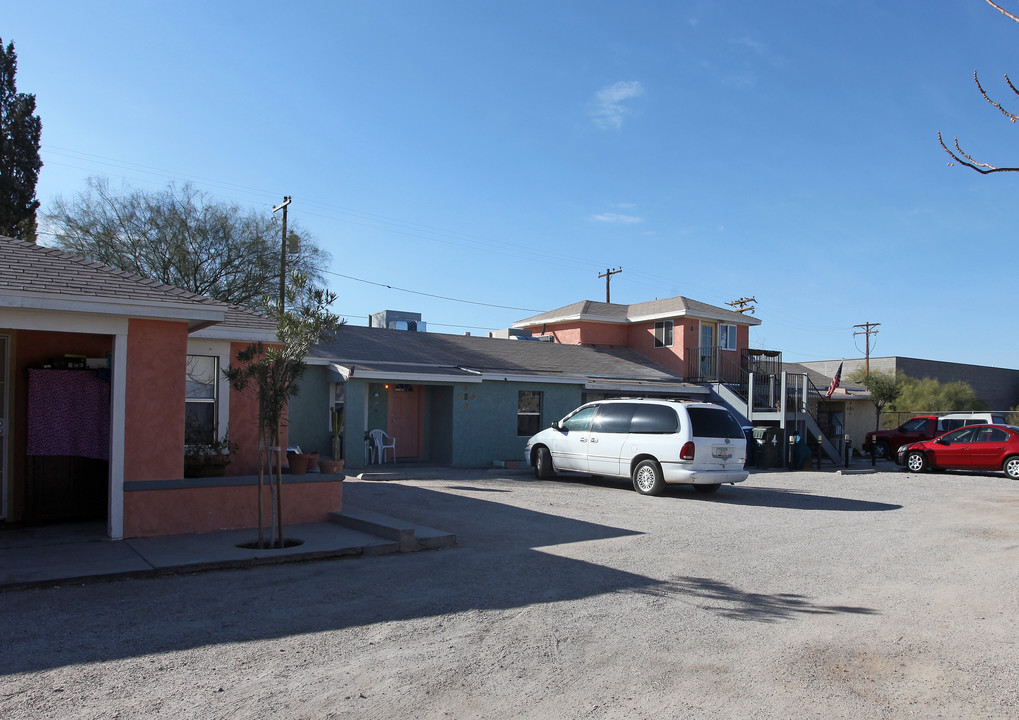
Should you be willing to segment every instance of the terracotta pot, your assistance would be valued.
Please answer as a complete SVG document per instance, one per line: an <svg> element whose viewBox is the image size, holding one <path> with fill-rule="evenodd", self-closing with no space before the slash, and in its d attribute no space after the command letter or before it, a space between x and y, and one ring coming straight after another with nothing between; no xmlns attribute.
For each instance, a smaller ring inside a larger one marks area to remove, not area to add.
<svg viewBox="0 0 1019 720"><path fill-rule="evenodd" d="M310 454L287 453L288 460L289 472L292 475L304 475L307 471L310 459Z"/></svg>
<svg viewBox="0 0 1019 720"><path fill-rule="evenodd" d="M321 460L317 463L321 473L328 473L333 474L342 472L344 465L344 460Z"/></svg>

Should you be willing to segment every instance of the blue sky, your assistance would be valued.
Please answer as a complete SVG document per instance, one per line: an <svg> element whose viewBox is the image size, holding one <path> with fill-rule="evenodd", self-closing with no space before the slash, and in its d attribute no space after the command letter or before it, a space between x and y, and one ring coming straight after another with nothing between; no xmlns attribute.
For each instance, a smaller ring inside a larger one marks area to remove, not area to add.
<svg viewBox="0 0 1019 720"><path fill-rule="evenodd" d="M871 353L1019 368L1013 312L1019 174L981 175L949 163L936 138L940 130L982 161L1019 166L1019 130L977 94L972 71L1008 109L1019 110L1002 74L1019 71L1019 27L981 0L929 4L903 0L608 2L595 0L518 2L392 0L316 2L15 2L3 1L0 37L17 45L19 91L35 93L43 125L43 168L37 189L44 211L58 194L71 199L92 175L146 190L189 181L222 200L267 210L290 194L290 214L332 255L328 283L340 297L333 308L356 325L383 308L420 312L432 331L477 334L582 299L605 300L604 270L622 268L612 279L612 301L626 304L681 295L719 306L747 295L757 299L753 346L782 350L787 362L861 357L864 346L853 325L880 322Z"/></svg>

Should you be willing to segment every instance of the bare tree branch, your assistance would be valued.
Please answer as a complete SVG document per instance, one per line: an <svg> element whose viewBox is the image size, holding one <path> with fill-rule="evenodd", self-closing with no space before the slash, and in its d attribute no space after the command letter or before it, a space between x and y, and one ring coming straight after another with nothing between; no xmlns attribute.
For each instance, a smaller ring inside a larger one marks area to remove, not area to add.
<svg viewBox="0 0 1019 720"><path fill-rule="evenodd" d="M957 136L954 140L955 152L947 146L940 132L937 135L941 146L954 162L971 169L982 174L989 174L1001 172L1019 172L1019 167L1000 167L985 163L976 161L973 157L961 150ZM975 84L983 98L990 104L996 108L1013 123L1019 119L1019 115L1008 111L999 103L991 99L979 81L978 74L975 69L973 75ZM993 0L984 0L1002 14L1019 24L1019 16L1005 10ZM1015 95L1019 96L1019 91L1006 73L1005 78L1006 83Z"/></svg>
<svg viewBox="0 0 1019 720"><path fill-rule="evenodd" d="M987 102L994 106L1014 123L1019 116L1006 110L998 103L989 97L982 86L978 78L976 69L974 72L974 80L981 94ZM1011 89L1015 92L1017 91L1006 74L1005 77L1006 81Z"/></svg>
<svg viewBox="0 0 1019 720"><path fill-rule="evenodd" d="M956 152L953 152L945 143L940 132L938 134L939 142L947 154L958 164L968 167L982 174L990 174L1000 172L1019 172L1019 167L998 167L985 163L978 162L962 150L956 137L954 141Z"/></svg>
<svg viewBox="0 0 1019 720"><path fill-rule="evenodd" d="M987 3L997 10L1002 14L1016 22L1019 23L1019 17L1005 10L997 4L991 0L985 0Z"/></svg>

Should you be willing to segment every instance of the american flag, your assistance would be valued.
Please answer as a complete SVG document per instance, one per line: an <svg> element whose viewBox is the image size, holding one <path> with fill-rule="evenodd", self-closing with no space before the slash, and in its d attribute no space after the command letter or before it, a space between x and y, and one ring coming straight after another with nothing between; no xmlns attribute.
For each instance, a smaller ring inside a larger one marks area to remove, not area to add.
<svg viewBox="0 0 1019 720"><path fill-rule="evenodd" d="M831 395L834 393L835 389L839 386L843 367L843 363L841 361L838 369L826 393L826 399L830 399Z"/></svg>

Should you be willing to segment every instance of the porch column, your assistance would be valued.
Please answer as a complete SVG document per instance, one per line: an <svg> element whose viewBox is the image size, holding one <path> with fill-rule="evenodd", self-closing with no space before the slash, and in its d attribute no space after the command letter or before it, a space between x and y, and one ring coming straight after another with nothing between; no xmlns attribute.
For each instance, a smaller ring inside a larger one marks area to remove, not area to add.
<svg viewBox="0 0 1019 720"><path fill-rule="evenodd" d="M112 362L112 387L111 410L109 476L108 535L112 539L123 539L124 529L124 477L126 393L127 345L127 332L114 335Z"/></svg>

